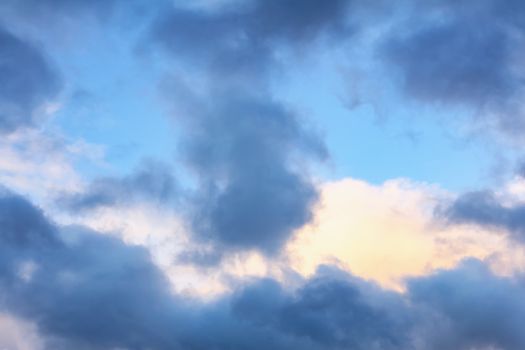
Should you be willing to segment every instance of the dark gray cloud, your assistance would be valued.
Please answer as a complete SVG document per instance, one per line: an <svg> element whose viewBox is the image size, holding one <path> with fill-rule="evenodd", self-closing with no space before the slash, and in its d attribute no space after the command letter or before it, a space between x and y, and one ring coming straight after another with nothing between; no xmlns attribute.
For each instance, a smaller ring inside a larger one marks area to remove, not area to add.
<svg viewBox="0 0 525 350"><path fill-rule="evenodd" d="M409 344L409 334L410 320L405 318L410 311L404 304L391 295L383 291L379 292L380 302L375 305L366 288L362 288L357 280L353 280L346 274L336 269L326 267L322 269L294 294L284 291L276 281L264 280L250 286L236 297L233 302L233 309L236 315L259 327L272 329L300 337L304 337L316 344L321 344L325 347L336 349L397 349L405 347Z"/></svg>
<svg viewBox="0 0 525 350"><path fill-rule="evenodd" d="M457 23L441 23L421 29L407 38L397 38L389 43L388 49L389 59L400 66L403 71L407 90L413 96L430 101L474 104L481 106L486 103L496 102L509 97L518 86L514 76L508 63L511 48L508 42L509 39L500 28L481 27L477 24L459 22Z"/></svg>
<svg viewBox="0 0 525 350"><path fill-rule="evenodd" d="M478 191L464 194L451 203L443 206L439 211L439 216L445 218L450 222L456 224L473 224L486 227L505 230L515 239L521 241L525 241L525 204L504 205L491 191Z"/></svg>
<svg viewBox="0 0 525 350"><path fill-rule="evenodd" d="M151 263L148 253L142 248L127 246L120 240L79 228L60 228L49 222L41 211L19 196L6 193L0 199L0 233L2 264L2 272L0 276L0 287L2 291L2 309L28 319L35 321L43 334L63 338L71 344L78 343L92 349L107 349L116 347L139 348L153 347L160 349L176 348L174 338L169 336L164 327L170 327L176 314L173 310L174 302L163 274ZM27 277L22 274L24 264L34 264L34 269Z"/></svg>
<svg viewBox="0 0 525 350"><path fill-rule="evenodd" d="M406 92L411 96L424 102L471 108L477 117L496 125L499 129L517 136L525 126L524 116L520 101L523 96L523 79L525 74L520 57L524 42L522 38L525 23L520 15L525 9L523 1L507 1L485 0L479 1L463 0L461 1L430 1L423 3L409 2L413 7L406 17L410 19L397 24L387 33L380 51L383 58L394 67L401 76Z"/></svg>
<svg viewBox="0 0 525 350"><path fill-rule="evenodd" d="M410 279L406 294L388 292L333 268L323 268L294 292L287 291L278 282L271 280L260 280L235 293L230 302L232 318L222 319L216 313L210 321L194 332L207 335L200 337L198 349L224 348L220 334L237 343L236 348L250 347L255 349L272 347L278 349L396 349L400 350L483 349L495 349L516 350L523 348L525 338L521 331L522 320L525 315L524 287L520 280L495 276L481 261L471 260L463 263L455 269L440 271L425 277ZM232 324L241 334L240 338L231 334ZM211 324L222 324L210 333ZM252 333L254 328L267 336L261 340L261 333ZM301 341L289 342L290 336ZM253 328L244 328L250 324Z"/></svg>
<svg viewBox="0 0 525 350"><path fill-rule="evenodd" d="M254 76L265 76L275 62L277 50L310 45L317 39L324 37L330 38L343 36L352 31L346 20L351 0L334 0L329 2L318 0L272 0L266 1L256 0L221 6L216 10L189 9L174 7L163 12L153 25L151 39L155 43L159 44L178 59L185 59L192 64L204 65L214 73L226 76L228 80L234 80L239 77L254 79Z"/></svg>
<svg viewBox="0 0 525 350"><path fill-rule="evenodd" d="M524 289L523 279L516 280L493 275L485 265L476 260L465 261L460 267L453 270L439 272L430 276L418 278L411 281L408 286L410 297L413 303L423 305L439 316L432 332L425 335L430 346L424 348L433 349L494 349L517 350L525 347L525 335L520 330L522 321L525 316L525 301L523 297Z"/></svg>
<svg viewBox="0 0 525 350"><path fill-rule="evenodd" d="M269 97L249 96L234 90L222 93L211 94L201 101L190 101L184 112L178 115L178 120L183 128L181 151L186 165L200 181L190 211L194 229L198 238L216 243L224 248L243 249L258 249L267 253L276 253L293 231L306 223L311 218L311 208L317 198L317 191L305 174L301 174L301 162L326 158L326 153L323 143L311 132L303 127L295 114Z"/></svg>
<svg viewBox="0 0 525 350"><path fill-rule="evenodd" d="M125 205L139 201L146 201L161 204L173 204L177 201L178 193L177 184L171 168L162 162L151 160L144 160L132 174L120 178L110 177L98 178L91 182L83 192L71 194L66 194L57 199L58 205L74 212L79 212L92 210L103 207L108 207L118 205Z"/></svg>
<svg viewBox="0 0 525 350"><path fill-rule="evenodd" d="M494 276L480 261L468 261L457 268L410 280L406 294L384 291L377 286L332 267L323 267L311 278L296 282L300 286L293 289L272 279L247 281L232 293L212 302L199 302L172 293L163 274L151 261L147 251L139 247L127 245L115 238L78 227L60 227L52 223L43 212L18 195L3 191L0 198L0 287L2 294L0 309L35 323L41 336L48 342L47 349L97 349L106 350L118 348L163 350L168 349L302 349L321 350L360 349L496 349L519 350L525 346L522 323L525 313L524 289L521 278L506 278ZM29 263L33 264L33 269L23 269Z"/></svg>
<svg viewBox="0 0 525 350"><path fill-rule="evenodd" d="M206 77L205 92L189 93L180 87L178 82L163 86L163 93L181 112L175 117L183 129L181 151L188 169L198 175L199 186L192 205L191 220L198 238L218 244L218 250L239 249L255 249L274 255L293 232L311 218L311 208L318 197L314 186L301 169L305 163L327 157L322 141L301 125L296 115L269 94L268 80L278 61L279 51L311 45L319 39L341 37L352 31L346 19L351 2L346 0L270 1L252 1L220 6L212 10L173 7L166 10L153 22L149 40L164 49L176 61L197 70ZM222 255L213 254L214 259Z"/></svg>
<svg viewBox="0 0 525 350"><path fill-rule="evenodd" d="M36 120L36 109L55 98L60 89L61 83L59 76L52 66L44 53L36 46L16 36L3 27L0 22L0 75L3 81L0 85L0 132L4 133L13 131L18 128L32 126Z"/></svg>
<svg viewBox="0 0 525 350"><path fill-rule="evenodd" d="M269 349L385 349L410 349L410 344L406 336L409 330L409 322L405 322L403 314L397 312L404 308L398 304L390 302L390 293L380 292L377 298L384 303L375 304L365 290L347 275L338 271L334 273L321 270L313 279L306 281L303 286L294 292L287 290L275 280L260 280L251 283L228 298L199 314L199 321L192 325L192 341L186 344L188 348L205 349ZM228 305L225 309L223 303L227 301Z"/></svg>

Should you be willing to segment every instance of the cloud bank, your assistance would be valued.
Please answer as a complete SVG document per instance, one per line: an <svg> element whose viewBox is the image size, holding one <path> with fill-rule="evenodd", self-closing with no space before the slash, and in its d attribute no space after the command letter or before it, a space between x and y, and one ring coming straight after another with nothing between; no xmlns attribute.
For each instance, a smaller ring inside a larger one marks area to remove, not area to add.
<svg viewBox="0 0 525 350"><path fill-rule="evenodd" d="M525 315L521 277L505 278L495 276L478 260L469 261L457 268L409 280L407 294L389 292L336 268L323 267L310 279L298 280L294 289L271 279L249 281L232 294L207 303L200 303L172 293L164 276L151 262L149 255L143 248L126 245L117 239L78 227L60 227L50 222L42 212L22 197L3 190L0 205L2 264L0 279L3 293L2 310L36 324L39 334L48 342L50 348L110 349L116 347L166 349L241 349L245 348L308 349L400 349L485 348L520 349L525 343L519 322Z"/></svg>

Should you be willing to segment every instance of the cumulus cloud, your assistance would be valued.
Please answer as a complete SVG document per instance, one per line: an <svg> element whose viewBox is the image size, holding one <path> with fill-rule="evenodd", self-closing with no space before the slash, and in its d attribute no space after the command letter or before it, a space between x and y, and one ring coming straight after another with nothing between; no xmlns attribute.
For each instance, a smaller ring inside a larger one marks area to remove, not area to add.
<svg viewBox="0 0 525 350"><path fill-rule="evenodd" d="M326 268L320 270L316 275L292 295L286 292L274 281L263 281L248 287L234 300L233 307L236 314L261 327L265 326L310 339L316 343L324 344L327 348L382 349L394 349L408 343L408 320L404 320L405 315L396 313L403 308L403 304L387 293L380 292L379 305L366 294L368 291L339 270Z"/></svg>
<svg viewBox="0 0 525 350"><path fill-rule="evenodd" d="M525 346L525 338L522 333L518 332L520 319L524 316L525 308L525 301L522 297L523 289L522 277L516 280L494 276L479 260L468 260L455 270L442 271L432 275L412 280L409 284L409 294L413 302L422 304L438 312L439 317L443 318L441 325L443 329L430 336L431 345L430 349L519 349ZM440 332L442 337L437 336Z"/></svg>
<svg viewBox="0 0 525 350"><path fill-rule="evenodd" d="M297 1L291 0L280 1L276 0L265 1L257 0L227 4L211 9L174 7L162 13L152 26L152 40L177 57L186 59L192 64L204 65L206 69L229 80L233 80L237 77L253 79L260 76L265 77L273 67L279 47L286 49L292 46L311 45L313 41L321 37L341 37L352 30L347 22L347 14L352 1L338 0L327 2L316 0Z"/></svg>
<svg viewBox="0 0 525 350"><path fill-rule="evenodd" d="M295 115L278 103L258 97L230 96L207 99L208 105L200 106L184 117L186 132L182 144L186 164L199 177L201 184L194 201L195 208L192 220L196 231L201 238L214 240L220 244L236 248L257 248L274 254L293 232L309 220L312 206L317 197L316 190L310 180L300 172L294 157L310 160L321 159L326 156L324 146L314 135L300 125Z"/></svg>
<svg viewBox="0 0 525 350"><path fill-rule="evenodd" d="M280 45L292 46L298 43L307 44L324 35L331 36L346 30L345 15L349 1L322 2L318 1L300 2L302 11L298 11L299 1L253 1L233 7L224 5L212 10L173 8L166 11L153 23L150 38L178 63L191 63L204 77L202 85L188 87L177 77L162 85L163 94L173 107L176 121L183 129L181 147L182 157L190 172L198 176L199 187L194 196L190 218L197 236L205 241L217 244L219 250L255 249L271 255L276 254L294 231L310 219L312 206L317 198L316 189L305 172L305 164L326 158L327 154L322 141L300 122L300 118L269 92L270 73L275 64L274 57Z"/></svg>
<svg viewBox="0 0 525 350"><path fill-rule="evenodd" d="M429 276L410 279L406 294L388 291L333 267L322 267L313 277L283 284L274 279L259 279L247 281L233 292L215 300L203 303L172 293L166 279L143 248L127 245L117 239L78 227L61 227L51 222L42 211L20 196L3 190L0 200L0 232L2 264L0 271L0 284L3 291L2 310L35 325L39 338L51 348L110 349L117 347L163 349L242 349L246 348L305 349L402 349L483 348L521 349L524 344L520 321L525 315L520 277L506 278L494 276L479 260L466 262L456 269L439 271Z"/></svg>
<svg viewBox="0 0 525 350"><path fill-rule="evenodd" d="M402 21L393 25L384 36L380 52L382 57L401 78L404 88L408 95L426 103L456 107L466 107L483 126L493 126L509 135L517 136L524 128L522 99L524 70L521 63L524 25L523 20L516 14L523 12L523 4L519 1L504 2L491 0L475 1L466 0L462 1L431 1L423 3L410 2L408 13L404 14Z"/></svg>
<svg viewBox="0 0 525 350"><path fill-rule="evenodd" d="M0 73L2 80L0 87L0 131L5 134L20 128L33 126L39 114L37 110L47 102L51 102L57 95L61 86L61 80L45 54L37 46L18 37L0 24Z"/></svg>
<svg viewBox="0 0 525 350"><path fill-rule="evenodd" d="M87 232L80 229L60 229L48 221L41 211L21 197L7 193L3 193L0 207L0 220L2 228L2 270L0 281L5 298L3 308L24 318L37 320L38 327L41 332L68 338L73 342L78 341L93 348L109 348L115 346L137 347L152 346L159 348L169 348L170 341L154 335L166 320L160 316L171 308L171 297L163 276L150 262L148 253L144 249L127 246L117 239ZM19 265L28 261L35 265L34 271L26 278L19 278ZM161 313L153 312L159 318L151 324L150 311L156 309ZM134 319L143 319L137 329Z"/></svg>
<svg viewBox="0 0 525 350"><path fill-rule="evenodd" d="M402 179L390 180L380 185L376 185L350 178L342 180L320 184L320 199L315 208L312 222L299 229L287 245L286 250L290 265L305 276L312 275L320 264L335 263L360 277L373 280L387 288L403 291L406 287L405 279L410 276L423 276L441 268L451 268L464 258L490 259L490 266L501 275L521 269L523 251L504 236L496 234L492 227L479 228L466 226L445 225L433 215L451 195L439 187Z"/></svg>
<svg viewBox="0 0 525 350"><path fill-rule="evenodd" d="M359 338L364 337L363 343L385 341L390 342L395 335L388 328L390 324L387 316L359 298L360 293L348 282L311 281L293 298L275 282L258 282L232 298L190 310L183 307L177 297L169 294L166 282L160 272L150 263L147 253L141 248L127 246L115 239L77 228L69 229L56 227L36 208L24 199L5 192L1 198L0 217L2 224L2 253L3 261L0 279L5 295L3 308L22 317L35 321L41 334L58 338L53 341L81 348L106 349L116 347L165 349L182 348L226 348L233 349L257 346L272 346L277 349L294 348L329 348L350 342L360 345ZM341 331L359 321L360 314L368 318L370 323L360 325L365 335L355 332L350 336ZM18 266L29 259L36 266L28 278L20 278ZM349 319L340 307L353 309L353 317ZM327 312L309 314L320 309ZM374 329L380 323L382 328ZM336 300L342 304L332 304Z"/></svg>
<svg viewBox="0 0 525 350"><path fill-rule="evenodd" d="M510 331L511 340L506 340L496 333L512 325L508 322L498 331L487 330L490 320L464 326L455 324L456 315L440 308L449 294L443 295L441 299L431 296L419 302L430 303L435 310L425 318L433 317L447 326L437 334L413 330L414 325L406 320L418 316L409 308L391 309L393 305L374 305L379 300L367 299L375 294L367 289L362 292L356 284L367 284L340 272L336 274L319 272L311 279L303 281L304 287L293 293L289 291L289 283L282 284L274 280L266 280L248 284L247 289L238 289L233 298L225 297L219 302L199 306L198 310L187 311L182 326L174 321L170 324L183 328L182 335L174 331L169 335L182 343L181 347L212 348L246 348L255 338L260 345L281 348L337 349L349 344L358 349L408 349L412 347L406 343L414 331L428 343L419 349L431 349L430 344L436 341L435 349L443 349L443 339L452 339L459 349L473 345L502 344L501 349L520 349L519 333ZM1 207L4 247L15 245L21 249L14 254L2 254L10 259L15 255L17 263L6 266L16 272L12 275L20 284L29 283L35 294L42 287L60 296L65 293L54 288L64 288L68 295L59 302L45 300L49 307L42 312L54 314L66 302L84 303L85 298L98 300L98 288L104 289L104 296L137 302L149 299L148 293L136 298L127 295L129 287L108 289L101 284L113 284L116 277L120 285L142 283L145 279L141 272L133 272L129 277L126 271L146 268L135 265L139 259L133 254L119 251L129 249L118 240L101 237L98 233L64 229L57 241L51 232L60 229L48 224L37 211L20 198L5 200ZM123 333L117 329L115 335L109 335L115 327L101 331L96 317L107 315L97 313L95 304L85 309L79 304L67 312L68 317L82 317L83 321L58 332L40 326L44 334L67 338L52 341L54 348L66 348L74 346L81 349L110 348L88 338L94 336L113 346L148 346L154 349L174 348L175 340L167 348L154 339L162 338L164 333L143 334L142 323L143 312L134 313L135 307L119 303L111 311L119 316L110 322L125 322L122 327L136 331L134 340L124 339ZM457 296L456 306L471 300L471 290L482 289L483 283L494 284L493 280L505 282L500 286L517 288L516 283L496 277L480 266L473 272L483 271L476 286L466 286L466 292ZM22 248L35 242L35 247L62 246L61 240L72 245L72 256L56 261L53 253L46 254L44 264L33 250ZM53 261L56 277L47 273L39 284L33 284L44 265ZM440 284L449 272L438 273L439 278L422 278L421 286L424 282ZM90 294L77 299L70 295L82 292L69 286L77 283ZM30 294L22 294L19 301L32 309ZM471 271L457 272L457 280L469 280ZM396 300L402 304L403 297L389 292L380 292ZM418 298L424 298L425 294L415 287L409 287ZM462 286L452 279L444 288L457 288ZM491 303L499 304L490 294L481 297ZM134 318L132 328L126 320L129 316ZM33 268L25 269L26 261L31 261ZM148 307L154 318L159 317L155 310ZM22 315L31 319L35 314L29 312ZM87 244L92 238L101 243ZM408 284L419 285L419 278ZM471 322L467 315L460 322ZM112 269L118 269L119 273L114 275ZM477 305L471 308L476 311L481 306ZM151 325L151 317L144 321ZM94 274L85 278L84 273ZM515 317L521 317L517 309ZM464 331L457 326L469 328ZM55 280L61 283L48 284ZM93 317L87 312L96 312ZM44 299L51 297L44 293ZM25 290L17 287L18 292ZM21 243L17 243L17 234ZM82 267L86 263L91 267ZM107 276L101 280L98 276ZM20 217L24 222L18 223Z"/></svg>

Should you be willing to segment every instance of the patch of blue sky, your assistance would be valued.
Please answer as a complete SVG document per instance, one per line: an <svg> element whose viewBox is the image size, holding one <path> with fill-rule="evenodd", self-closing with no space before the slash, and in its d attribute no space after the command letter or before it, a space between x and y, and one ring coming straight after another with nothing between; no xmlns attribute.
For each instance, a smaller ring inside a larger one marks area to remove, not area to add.
<svg viewBox="0 0 525 350"><path fill-rule="evenodd" d="M325 138L331 157L328 167L319 169L321 176L334 179L350 176L378 184L393 178L407 178L415 181L436 184L453 191L478 188L509 176L512 171L504 166L510 164L518 156L496 142L487 142L487 138L476 137L468 133L468 118L458 117L463 111L442 110L436 106L424 107L408 101L395 92L391 82L381 77L380 70L372 65L359 67L345 61L344 57L332 54L316 55L315 64L308 58L288 68L286 78L273 85L276 93L312 121Z"/></svg>
<svg viewBox="0 0 525 350"><path fill-rule="evenodd" d="M68 82L63 105L53 121L67 137L74 139L82 139L90 143L104 146L106 153L106 160L110 169L98 169L106 174L108 170L117 174L124 174L134 167L140 159L149 157L169 161L173 159L175 144L173 133L173 124L166 115L165 107L159 98L158 87L158 71L151 62L139 59L134 52L136 43L133 38L122 39L121 34L110 36L97 35L92 40L85 40L80 50L64 50L62 56L55 58ZM97 175L97 168L84 165L81 171L92 175Z"/></svg>

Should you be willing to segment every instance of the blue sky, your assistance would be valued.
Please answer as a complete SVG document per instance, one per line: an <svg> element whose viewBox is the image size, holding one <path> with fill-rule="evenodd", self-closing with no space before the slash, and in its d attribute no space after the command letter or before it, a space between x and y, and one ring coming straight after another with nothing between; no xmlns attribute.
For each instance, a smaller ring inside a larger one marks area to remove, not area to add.
<svg viewBox="0 0 525 350"><path fill-rule="evenodd" d="M525 345L520 322L525 316L524 282L525 258L525 187L522 134L525 130L523 44L525 6L519 0L401 0L202 0L197 2L162 0L5 0L0 2L0 296L0 348L9 350L222 349L387 350L523 350Z"/></svg>

